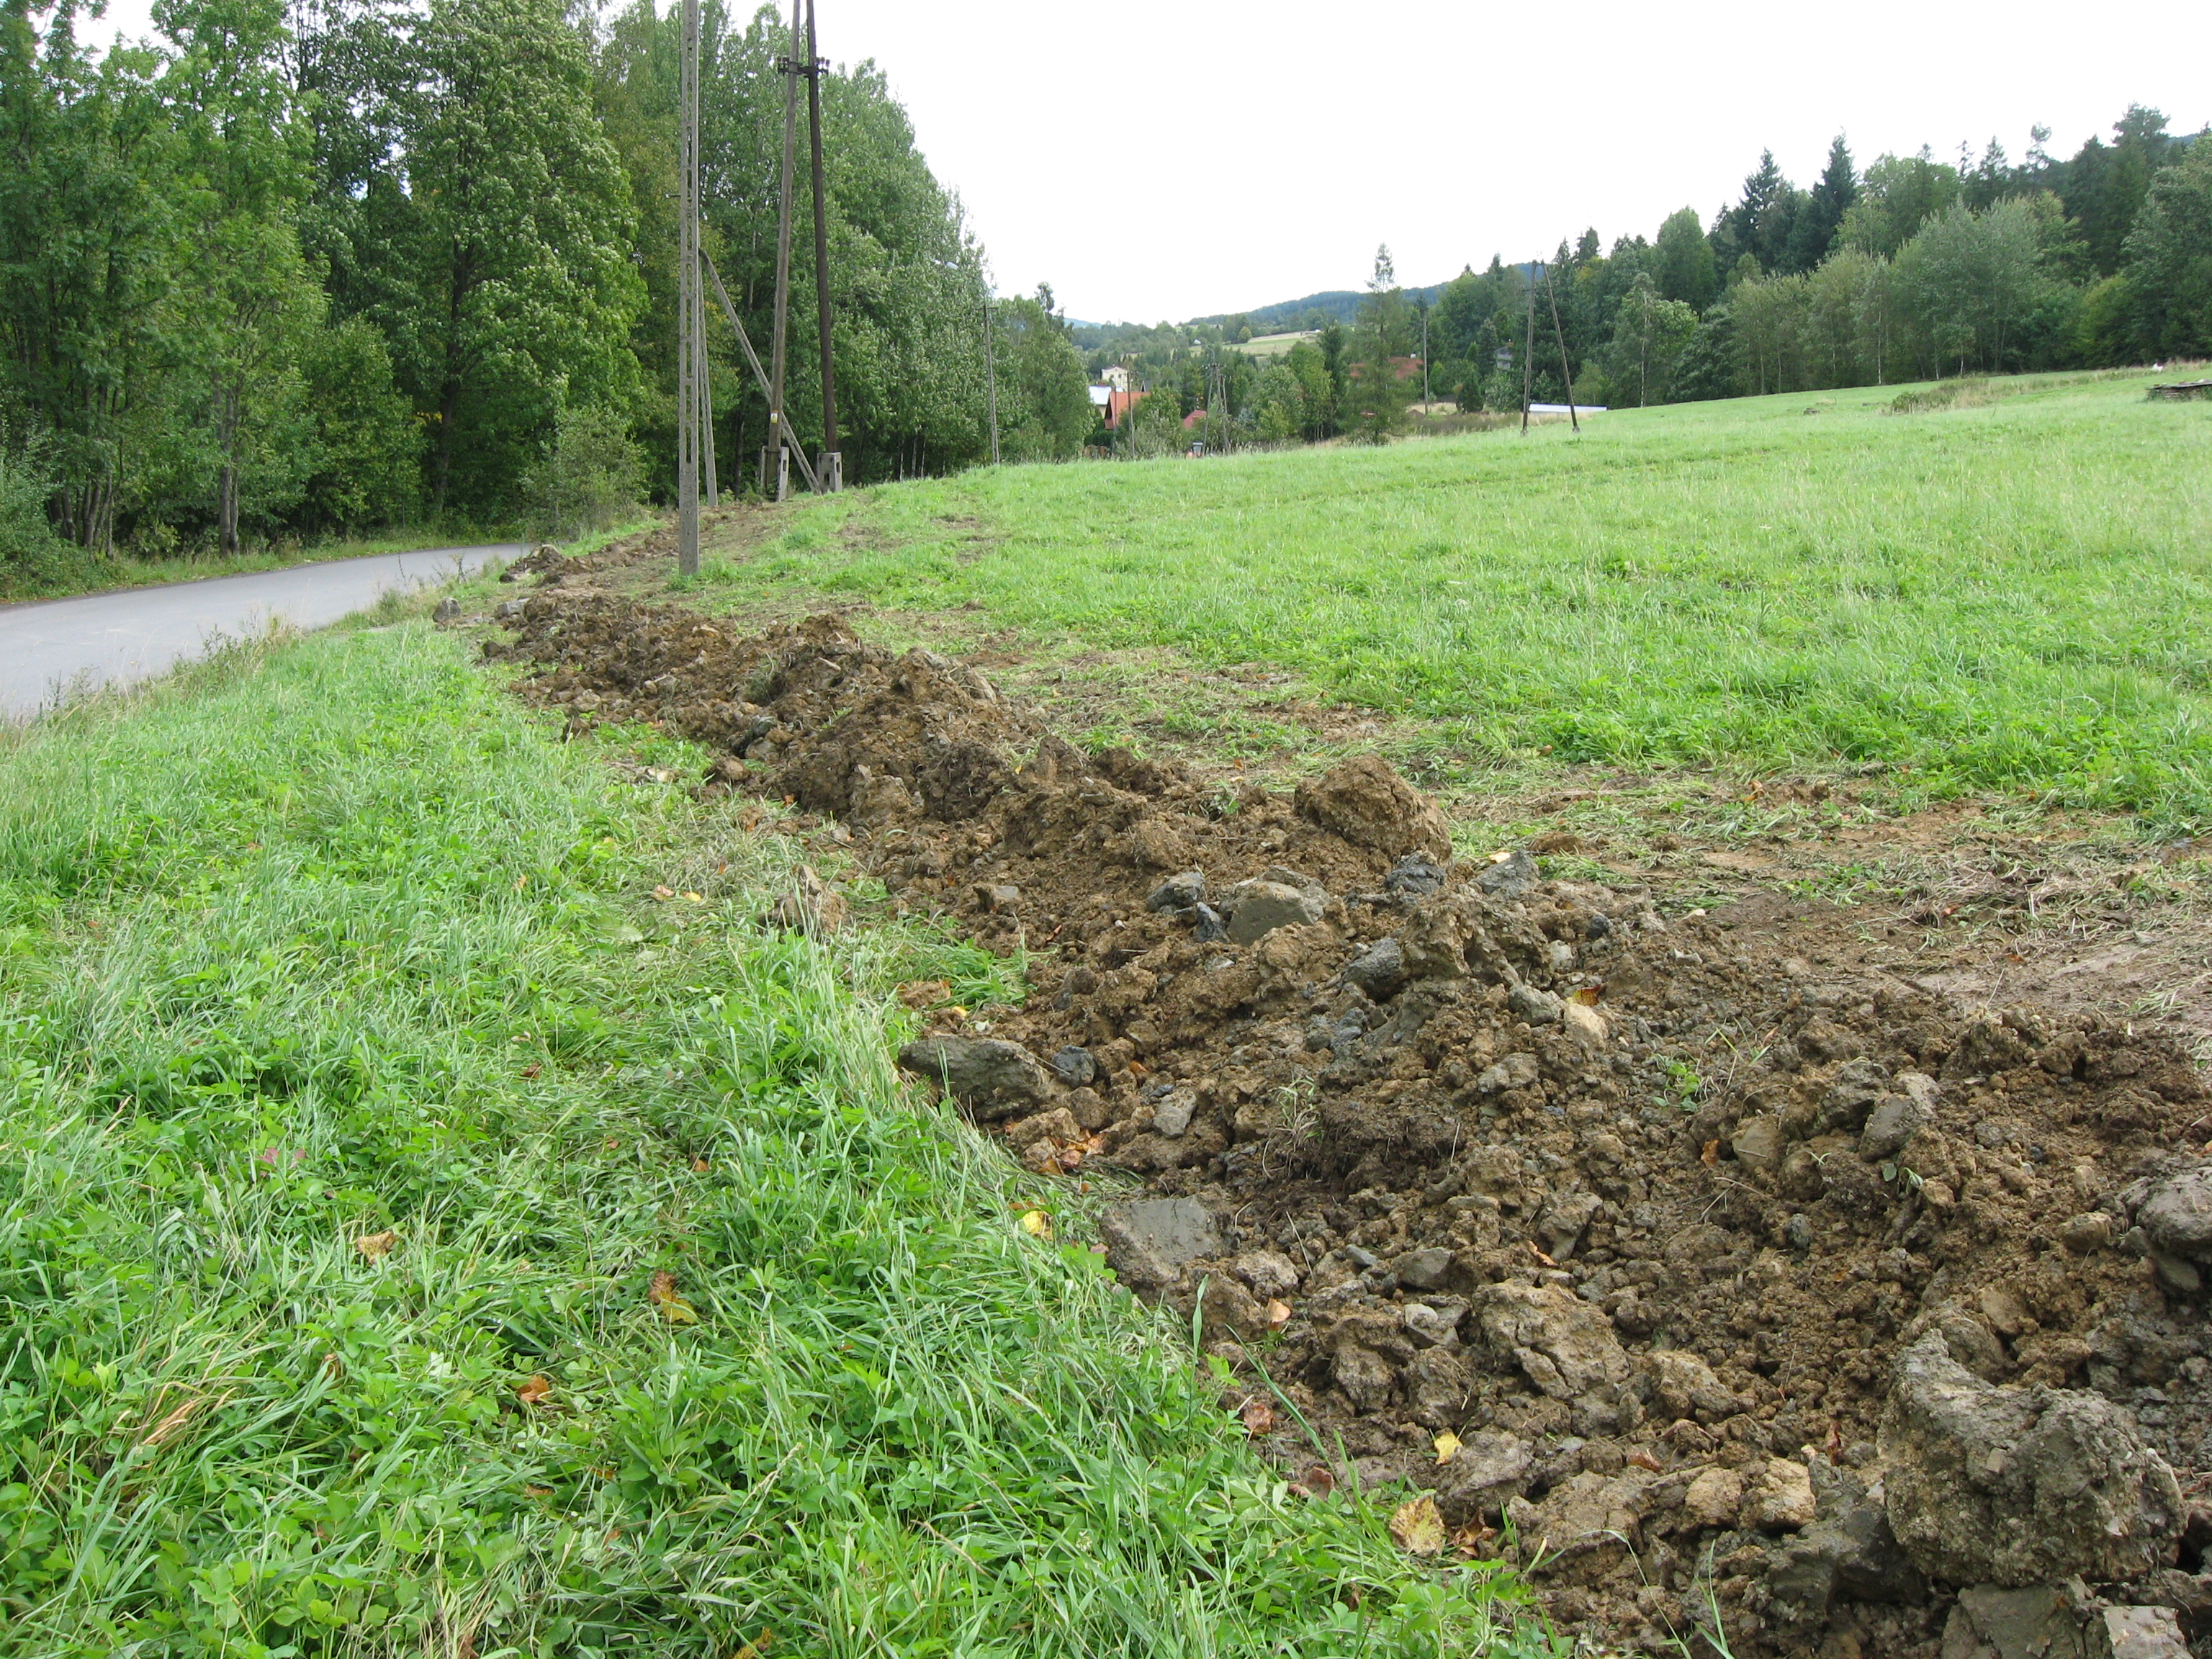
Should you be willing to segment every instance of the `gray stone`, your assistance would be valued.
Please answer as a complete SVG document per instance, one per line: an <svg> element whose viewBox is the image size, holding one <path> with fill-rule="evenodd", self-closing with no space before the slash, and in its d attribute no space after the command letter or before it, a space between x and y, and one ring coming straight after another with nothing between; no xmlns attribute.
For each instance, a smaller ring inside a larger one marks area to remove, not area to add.
<svg viewBox="0 0 2212 1659"><path fill-rule="evenodd" d="M2148 1183L2139 1197L2134 1188L2127 1195L2131 1200L2135 1223L2144 1229L2154 1249L2165 1255L2202 1260L2212 1259L2212 1164L2189 1170Z"/></svg>
<svg viewBox="0 0 2212 1659"><path fill-rule="evenodd" d="M2154 1249L2148 1253L2161 1286L2179 1295L2195 1295L2202 1287L2202 1276L2197 1267L2191 1261Z"/></svg>
<svg viewBox="0 0 2212 1659"><path fill-rule="evenodd" d="M1199 943L1211 943L1226 940L1227 928L1224 918L1216 911L1201 902L1194 908L1194 939Z"/></svg>
<svg viewBox="0 0 2212 1659"><path fill-rule="evenodd" d="M2114 1218L2103 1211L2091 1211L2073 1216L2060 1225L2057 1235L2061 1243L2075 1254L2085 1254L2096 1249L2112 1247L2121 1231Z"/></svg>
<svg viewBox="0 0 2212 1659"><path fill-rule="evenodd" d="M1228 908L1227 937L1231 942L1246 945L1283 927L1308 925L1320 920L1326 910L1327 895L1317 890L1262 878L1236 884L1224 897Z"/></svg>
<svg viewBox="0 0 2212 1659"><path fill-rule="evenodd" d="M1487 1096L1509 1090L1528 1087L1537 1082L1540 1074L1539 1064L1534 1054L1523 1052L1509 1054L1484 1070L1476 1079L1475 1085L1478 1094Z"/></svg>
<svg viewBox="0 0 2212 1659"><path fill-rule="evenodd" d="M1904 1149L1916 1133L1936 1122L1934 1107L1904 1093L1882 1096L1869 1114L1858 1150L1862 1158L1872 1162L1891 1158Z"/></svg>
<svg viewBox="0 0 2212 1659"><path fill-rule="evenodd" d="M1135 1200L1109 1209L1100 1218L1100 1234L1107 1247L1107 1261L1122 1284L1142 1294L1155 1295L1175 1285L1191 1261L1219 1255L1223 1240L1212 1212L1201 1202L1183 1197Z"/></svg>
<svg viewBox="0 0 2212 1659"><path fill-rule="evenodd" d="M1403 1328L1417 1345L1423 1347L1455 1347L1458 1343L1458 1327L1467 1310L1466 1303L1455 1297L1436 1302L1409 1302L1404 1304L1401 1315Z"/></svg>
<svg viewBox="0 0 2212 1659"><path fill-rule="evenodd" d="M1387 891L1409 897L1428 896L1442 891L1447 884L1449 875L1443 866L1414 855L1408 855L1398 860L1384 876L1384 885Z"/></svg>
<svg viewBox="0 0 2212 1659"><path fill-rule="evenodd" d="M1389 1265L1401 1283L1418 1290L1435 1289L1443 1285L1452 1271L1455 1258L1453 1250L1440 1247L1427 1247L1403 1253Z"/></svg>
<svg viewBox="0 0 2212 1659"><path fill-rule="evenodd" d="M1379 940L1346 965L1343 971L1344 979L1377 1002L1385 1000L1401 988L1408 976L1402 948L1395 935Z"/></svg>
<svg viewBox="0 0 2212 1659"><path fill-rule="evenodd" d="M1027 1103L1044 1099L1049 1091L1044 1073L1032 1054L1020 1044L999 1039L941 1036L921 1039L902 1048L896 1059L901 1070L940 1085L960 1103L986 1117L1006 1116Z"/></svg>
<svg viewBox="0 0 2212 1659"><path fill-rule="evenodd" d="M1389 1403L1395 1390L1395 1376L1388 1361L1373 1351L1352 1343L1338 1348L1332 1361L1332 1378L1356 1410L1365 1411L1377 1410Z"/></svg>
<svg viewBox="0 0 2212 1659"><path fill-rule="evenodd" d="M459 600L450 595L440 599L433 612L434 622L446 623L459 619L461 609Z"/></svg>
<svg viewBox="0 0 2212 1659"><path fill-rule="evenodd" d="M1522 983L1516 983L1508 994L1509 1007L1515 1015L1533 1027L1558 1024L1561 1018L1562 1001L1555 994Z"/></svg>
<svg viewBox="0 0 2212 1659"><path fill-rule="evenodd" d="M2092 1632L2091 1659L2189 1659L2190 1651L2177 1612L2163 1606L2107 1607ZM2100 1637L2102 1652L2094 1644Z"/></svg>
<svg viewBox="0 0 2212 1659"><path fill-rule="evenodd" d="M1192 870L1170 877L1147 896L1145 908L1151 912L1188 910L1198 904L1205 896L1205 879L1202 871Z"/></svg>
<svg viewBox="0 0 2212 1659"><path fill-rule="evenodd" d="M1269 1298L1287 1298L1297 1290L1300 1278L1294 1262L1280 1252L1263 1249L1238 1256L1231 1265L1231 1271L1250 1288L1255 1296Z"/></svg>
<svg viewBox="0 0 2212 1659"><path fill-rule="evenodd" d="M495 615L501 621L518 621L523 617L527 601L522 599L514 599L501 603L496 609Z"/></svg>
<svg viewBox="0 0 2212 1659"><path fill-rule="evenodd" d="M1409 1410L1415 1419L1432 1431L1460 1428L1466 1419L1474 1392L1475 1374L1464 1358L1451 1347L1436 1346L1417 1351L1401 1374Z"/></svg>
<svg viewBox="0 0 2212 1659"><path fill-rule="evenodd" d="M1196 1100L1194 1093L1188 1090L1176 1090L1160 1099L1154 1106L1152 1127L1155 1133L1171 1139L1179 1138L1188 1131L1195 1109Z"/></svg>
<svg viewBox="0 0 2212 1659"><path fill-rule="evenodd" d="M1784 1148L1783 1126L1779 1118L1770 1114L1747 1118L1735 1130L1729 1143L1737 1160L1748 1169L1759 1174L1771 1174L1780 1167Z"/></svg>
<svg viewBox="0 0 2212 1659"><path fill-rule="evenodd" d="M1709 1420L1725 1417L1742 1409L1742 1404L1699 1356L1683 1349L1651 1351L1641 1357L1638 1365L1646 1376L1655 1401L1671 1419L1680 1420L1703 1413Z"/></svg>
<svg viewBox="0 0 2212 1659"><path fill-rule="evenodd" d="M2044 1387L1998 1387L1978 1378L1952 1358L1941 1330L1932 1330L1899 1353L1880 1432L1887 1516L1898 1540L1921 1571L1937 1581L2015 1588L2078 1577L2100 1583L2132 1581L2172 1559L2185 1516L2173 1472L2142 1440L2127 1413L2097 1394Z"/></svg>
<svg viewBox="0 0 2212 1659"><path fill-rule="evenodd" d="M1558 1261L1565 1261L1572 1255L1583 1235L1602 1206L1602 1201L1595 1194L1583 1190L1557 1194L1544 1207L1535 1225L1549 1255Z"/></svg>
<svg viewBox="0 0 2212 1659"><path fill-rule="evenodd" d="M1821 1460L1815 1460L1812 1471L1817 1511L1814 1522L1771 1552L1766 1575L1771 1617L1779 1629L1801 1638L1814 1636L1824 1625L1833 1602L1890 1602L1916 1605L1926 1600L1927 1583L1897 1543L1882 1506L1856 1478Z"/></svg>
<svg viewBox="0 0 2212 1659"><path fill-rule="evenodd" d="M1942 1659L2090 1659L2087 1620L2071 1597L2053 1585L2041 1584L2015 1589L1977 1584L1961 1590L1944 1629Z"/></svg>
<svg viewBox="0 0 2212 1659"><path fill-rule="evenodd" d="M1054 1075L1071 1087L1085 1086L1093 1082L1098 1073L1094 1057L1084 1047L1067 1045L1056 1051L1051 1058L1050 1066Z"/></svg>
<svg viewBox="0 0 2212 1659"><path fill-rule="evenodd" d="M1534 857L1524 848L1518 848L1485 868L1476 876L1476 885L1483 893L1501 900L1517 899L1534 889L1541 878Z"/></svg>
<svg viewBox="0 0 2212 1659"><path fill-rule="evenodd" d="M1576 1400L1596 1389L1614 1389L1629 1376L1629 1362L1608 1317L1599 1309L1553 1285L1534 1286L1510 1282L1491 1285L1480 1292L1474 1313L1487 1346L1502 1360L1515 1362L1541 1391L1562 1400Z"/></svg>
<svg viewBox="0 0 2212 1659"><path fill-rule="evenodd" d="M1878 1063L1858 1058L1843 1065L1824 1094L1820 1103L1819 1122L1822 1132L1861 1129L1876 1103L1889 1091L1887 1073Z"/></svg>
<svg viewBox="0 0 2212 1659"><path fill-rule="evenodd" d="M1486 1431L1466 1437L1460 1449L1443 1468L1436 1497L1447 1522L1460 1527L1497 1516L1509 1501L1522 1495L1528 1487L1534 1461L1530 1443L1509 1434Z"/></svg>

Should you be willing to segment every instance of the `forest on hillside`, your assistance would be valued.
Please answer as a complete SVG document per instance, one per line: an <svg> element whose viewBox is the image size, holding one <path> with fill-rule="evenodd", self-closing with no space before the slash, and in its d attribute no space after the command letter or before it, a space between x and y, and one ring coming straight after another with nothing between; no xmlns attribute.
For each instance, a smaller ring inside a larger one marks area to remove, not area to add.
<svg viewBox="0 0 2212 1659"><path fill-rule="evenodd" d="M1186 413L1205 408L1216 439L1308 440L1395 426L1416 383L1387 390L1423 355L1431 395L1469 410L1519 409L1531 298L1536 308L1533 387L1538 400L1563 400L1569 367L1577 402L1632 405L1879 384L1969 374L2110 366L2212 356L2212 141L2170 134L2160 112L2131 106L2112 129L2063 160L2045 153L2044 131L2016 164L1993 140L1978 159L1884 155L1861 170L1840 137L1809 189L1791 183L1765 153L1735 199L1707 219L1685 206L1656 229L1602 246L1595 229L1559 245L1532 284L1535 261L1467 270L1438 289L1400 289L1385 251L1349 325L1335 307L1295 318L1249 314L1189 324L1084 327L1076 335L1095 367L1118 362ZM1304 328L1314 337L1264 362L1237 349L1267 328Z"/></svg>
<svg viewBox="0 0 2212 1659"><path fill-rule="evenodd" d="M0 572L103 556L306 540L388 524L570 529L641 496L667 496L674 471L676 23L640 0L598 21L550 0L161 0L151 42L92 51L74 6L0 5ZM966 465L987 453L982 253L872 62L823 77L837 396L848 476L860 482ZM756 342L769 335L788 28L706 0L702 94L704 240ZM1000 428L1015 458L1069 453L1091 423L1083 369L1062 326L1036 300L997 301ZM766 428L764 405L720 316L709 319L721 477L742 480ZM801 440L818 438L819 383L794 369L788 401ZM794 304L790 362L816 361L812 307ZM811 236L794 237L794 291L812 295ZM802 149L798 223L811 222Z"/></svg>

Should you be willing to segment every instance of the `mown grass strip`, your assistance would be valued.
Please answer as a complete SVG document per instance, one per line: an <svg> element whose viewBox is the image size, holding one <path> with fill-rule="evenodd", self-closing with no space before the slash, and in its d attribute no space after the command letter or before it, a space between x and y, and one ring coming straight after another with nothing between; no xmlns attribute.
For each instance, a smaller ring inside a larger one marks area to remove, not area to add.
<svg viewBox="0 0 2212 1659"><path fill-rule="evenodd" d="M952 1118L903 1094L885 1065L885 975L979 971L916 931L820 947L754 925L782 854L679 794L617 781L586 744L562 746L491 690L452 640L411 625L229 655L129 708L64 716L0 751L0 1653L27 1655L1058 1655L1431 1654L1516 1647L1510 1575L1411 1566L1358 1504L1299 1505L1247 1454L1169 1333L1102 1276L1071 1215L1057 1244L1021 1236L1008 1200L1055 1201Z"/></svg>
<svg viewBox="0 0 2212 1659"><path fill-rule="evenodd" d="M2212 406L2146 403L2141 377L2022 379L1968 406L1899 414L1893 387L1611 413L1576 437L1562 428L1401 444L1135 464L1000 469L805 504L764 554L710 573L729 598L779 597L793 585L925 610L976 602L1008 623L1110 646L1174 645L1215 665L1255 659L1294 667L1324 693L1449 722L1465 749L1638 766L1727 761L1771 767L1886 761L1937 790L2045 790L2072 804L2142 808L2173 824L2212 821L2212 653L2202 622L2212 596Z"/></svg>

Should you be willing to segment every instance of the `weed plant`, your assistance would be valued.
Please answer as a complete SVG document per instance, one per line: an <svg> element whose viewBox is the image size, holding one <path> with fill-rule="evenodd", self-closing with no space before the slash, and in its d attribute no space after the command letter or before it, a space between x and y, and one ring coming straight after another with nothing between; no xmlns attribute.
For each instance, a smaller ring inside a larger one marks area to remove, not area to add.
<svg viewBox="0 0 2212 1659"><path fill-rule="evenodd" d="M1926 396L1884 387L1608 413L1570 429L1128 465L996 469L805 504L784 538L737 569L760 596L799 587L924 610L978 603L1006 623L1105 646L1176 646L1213 665L1261 659L1295 668L1320 693L1454 723L1468 751L1642 766L1733 761L1765 768L1884 763L1933 793L2021 789L2086 805L2136 807L2180 828L2212 821L2212 653L2203 625L2212 586L2212 405L2146 402L2141 376L2022 378Z"/></svg>
<svg viewBox="0 0 2212 1659"><path fill-rule="evenodd" d="M63 715L0 748L0 1653L23 1656L471 1656L1387 1655L1537 1650L1509 1573L1423 1568L1395 1555L1366 1503L1291 1500L1166 1330L1102 1274L1068 1189L1026 1177L944 1109L902 1091L886 1063L885 978L930 971L985 991L988 972L919 929L824 946L756 925L787 854L674 789L641 788L513 708L463 662L457 641L414 624L228 653L173 689ZM1059 1238L1031 1237L1017 1218L1048 1211Z"/></svg>

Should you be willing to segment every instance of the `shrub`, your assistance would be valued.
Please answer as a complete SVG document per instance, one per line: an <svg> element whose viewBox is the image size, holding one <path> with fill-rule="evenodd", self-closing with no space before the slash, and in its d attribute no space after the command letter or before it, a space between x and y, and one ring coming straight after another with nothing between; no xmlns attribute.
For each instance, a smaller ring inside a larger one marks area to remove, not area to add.
<svg viewBox="0 0 2212 1659"><path fill-rule="evenodd" d="M538 532L554 540L606 528L631 514L643 492L646 468L643 450L630 438L628 417L609 405L590 404L563 410L548 455L522 481L526 507Z"/></svg>

